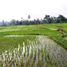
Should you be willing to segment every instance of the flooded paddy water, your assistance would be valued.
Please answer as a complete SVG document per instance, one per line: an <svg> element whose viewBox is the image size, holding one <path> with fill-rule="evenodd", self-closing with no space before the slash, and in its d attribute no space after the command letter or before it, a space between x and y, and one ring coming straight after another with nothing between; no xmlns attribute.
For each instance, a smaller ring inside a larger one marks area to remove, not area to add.
<svg viewBox="0 0 67 67"><path fill-rule="evenodd" d="M67 67L67 50L66 50L62 47L53 41L54 40L49 39L49 37L45 36L44 36L38 35L40 36L36 36L36 41L34 42L29 41L29 45L25 45L24 41L23 43L23 47L21 47L19 43L18 48L15 48L15 49L3 52L0 56L0 62L2 66L3 67ZM17 38L19 35L16 35ZM13 34L12 38L14 36L15 37ZM10 35L9 37L11 37Z"/></svg>

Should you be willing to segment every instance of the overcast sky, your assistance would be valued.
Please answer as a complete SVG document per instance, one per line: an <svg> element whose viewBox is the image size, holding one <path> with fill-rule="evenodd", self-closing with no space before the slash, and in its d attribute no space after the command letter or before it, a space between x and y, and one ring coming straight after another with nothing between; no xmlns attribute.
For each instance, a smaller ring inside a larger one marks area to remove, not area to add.
<svg viewBox="0 0 67 67"><path fill-rule="evenodd" d="M63 16L67 17L67 0L0 0L0 21L4 19L5 20L18 19L18 20L21 19L22 16L24 19L27 19L27 16L30 15L31 15L31 19L42 18L47 14L48 14L52 16L58 16L60 14L65 15Z"/></svg>

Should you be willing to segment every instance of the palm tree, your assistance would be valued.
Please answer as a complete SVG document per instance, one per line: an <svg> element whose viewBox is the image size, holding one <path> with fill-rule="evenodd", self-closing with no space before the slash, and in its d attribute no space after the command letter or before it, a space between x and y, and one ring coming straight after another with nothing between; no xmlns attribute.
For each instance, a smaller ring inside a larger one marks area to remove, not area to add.
<svg viewBox="0 0 67 67"><path fill-rule="evenodd" d="M30 14L29 16L28 14L28 21L31 17Z"/></svg>

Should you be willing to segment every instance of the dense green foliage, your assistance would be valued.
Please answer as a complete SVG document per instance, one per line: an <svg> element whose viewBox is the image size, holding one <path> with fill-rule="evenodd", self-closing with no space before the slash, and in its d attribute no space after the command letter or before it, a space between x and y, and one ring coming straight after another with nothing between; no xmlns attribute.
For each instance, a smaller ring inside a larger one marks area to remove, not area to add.
<svg viewBox="0 0 67 67"><path fill-rule="evenodd" d="M41 24L45 24L58 23L66 23L67 22L67 18L62 15L59 15L58 17L47 15L43 16L45 17L41 19L38 19L40 18L32 20L30 19L31 17L32 16L28 15L28 19L25 19L21 18L21 20L17 20L13 19L10 21L9 22L9 23L4 21L4 19L0 25L2 26L6 26L17 25L32 25Z"/></svg>

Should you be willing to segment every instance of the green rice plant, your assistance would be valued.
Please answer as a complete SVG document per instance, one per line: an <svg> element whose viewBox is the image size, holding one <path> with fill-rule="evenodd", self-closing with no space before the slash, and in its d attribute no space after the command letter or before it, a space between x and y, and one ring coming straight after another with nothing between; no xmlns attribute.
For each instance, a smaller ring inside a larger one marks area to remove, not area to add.
<svg viewBox="0 0 67 67"><path fill-rule="evenodd" d="M57 55L56 57L53 52L53 54L52 54L48 52L50 51L49 48L53 47L54 46L49 47L37 42L33 43L33 42L28 45L24 45L26 44L23 42L23 46L19 46L21 45L19 43L18 47L11 50L9 50L1 53L3 54L0 54L0 66L3 67L48 67L52 66L50 67L58 66L56 67L65 66L65 63L61 63L63 62L59 60ZM49 50L49 51L48 51L46 50Z"/></svg>

